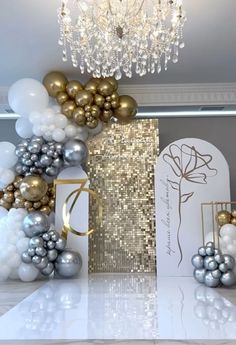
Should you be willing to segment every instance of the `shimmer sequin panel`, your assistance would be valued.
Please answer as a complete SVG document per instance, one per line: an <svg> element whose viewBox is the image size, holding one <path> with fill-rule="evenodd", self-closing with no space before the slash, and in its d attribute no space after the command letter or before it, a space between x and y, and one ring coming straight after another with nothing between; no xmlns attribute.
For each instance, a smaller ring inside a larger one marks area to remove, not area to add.
<svg viewBox="0 0 236 345"><path fill-rule="evenodd" d="M102 133L88 142L89 150L88 174L90 181L90 187L100 194L103 204L103 216L102 223L98 224L98 220L94 216L96 212L94 203L90 200L90 227L96 227L96 232L89 238L89 272L155 272L155 230L154 183L154 167L159 151L158 120L137 120L127 125L113 124L104 129Z"/></svg>

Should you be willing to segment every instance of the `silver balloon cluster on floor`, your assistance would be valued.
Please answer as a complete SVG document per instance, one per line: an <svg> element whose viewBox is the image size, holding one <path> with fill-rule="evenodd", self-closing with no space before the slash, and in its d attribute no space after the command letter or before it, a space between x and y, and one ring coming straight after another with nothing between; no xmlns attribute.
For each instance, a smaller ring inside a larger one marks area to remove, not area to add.
<svg viewBox="0 0 236 345"><path fill-rule="evenodd" d="M30 139L23 140L17 145L16 150L16 154L18 157L18 162L16 166L16 173L27 176L28 175L40 175L44 173L49 176L56 176L59 172L60 168L63 166L62 145L61 143L57 143L53 141L47 142L41 137L34 136Z"/></svg>
<svg viewBox="0 0 236 345"><path fill-rule="evenodd" d="M236 282L236 276L233 270L235 266L235 259L231 256L226 254L222 254L220 250L216 248L213 242L209 242L204 246L200 247L197 254L192 257L192 264L194 267L194 278L200 283L202 283L209 287L216 287L221 285L228 286L233 286Z"/></svg>
<svg viewBox="0 0 236 345"><path fill-rule="evenodd" d="M53 141L48 142L41 137L34 136L30 139L26 139L21 141L17 146L15 152L18 158L18 161L15 168L17 173L24 176L31 175L40 175L44 173L49 176L56 176L64 165L69 166L76 166L85 163L87 159L88 152L86 144L82 141L78 139L70 139L64 144Z"/></svg>
<svg viewBox="0 0 236 345"><path fill-rule="evenodd" d="M49 217L38 211L29 213L24 219L23 224L23 230L26 236L30 238L28 250L22 253L21 258L24 263L30 264L32 263L40 272L42 275L49 276L54 272L58 274L62 277L70 278L78 274L81 268L82 264L81 256L77 253L69 250L65 250L66 244L66 240L55 231L49 221Z"/></svg>

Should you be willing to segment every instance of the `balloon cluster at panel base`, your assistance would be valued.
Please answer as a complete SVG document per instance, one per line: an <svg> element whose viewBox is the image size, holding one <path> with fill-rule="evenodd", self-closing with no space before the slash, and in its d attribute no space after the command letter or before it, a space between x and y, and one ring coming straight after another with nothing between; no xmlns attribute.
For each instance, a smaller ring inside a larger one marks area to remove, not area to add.
<svg viewBox="0 0 236 345"><path fill-rule="evenodd" d="M235 267L235 259L231 256L227 254L222 254L220 250L215 247L213 242L209 242L204 246L200 247L197 254L192 257L192 264L194 267L194 278L200 283L204 284L209 287L217 287L221 285L228 286L233 286L236 282L236 276L233 270Z"/></svg>
<svg viewBox="0 0 236 345"><path fill-rule="evenodd" d="M68 81L65 75L60 72L50 72L44 77L42 82L29 78L20 79L9 88L8 99L10 107L19 117L16 122L15 127L17 133L21 139L16 146L6 141L0 143L0 280L13 279L19 279L23 281L31 281L41 277L56 275L65 278L75 277L81 269L82 261L80 254L66 247L66 241L55 229L53 219L58 216L54 214L55 204L55 192L53 186L53 182L64 168L72 167L85 168L88 156L87 139L100 133L110 120L126 124L133 120L137 112L137 103L133 98L127 95L119 96L118 91L118 84L114 78L93 78L83 85L77 80Z"/></svg>

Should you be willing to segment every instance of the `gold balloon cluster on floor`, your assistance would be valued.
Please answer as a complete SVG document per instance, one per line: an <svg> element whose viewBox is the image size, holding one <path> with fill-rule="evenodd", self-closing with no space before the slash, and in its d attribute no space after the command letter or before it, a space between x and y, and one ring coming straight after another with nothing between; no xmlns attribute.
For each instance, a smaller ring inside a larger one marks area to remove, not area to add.
<svg viewBox="0 0 236 345"><path fill-rule="evenodd" d="M230 224L236 225L236 210L234 210L231 212L230 212L226 210L222 210L218 212L216 216L216 220L219 226L222 226L226 224Z"/></svg>
<svg viewBox="0 0 236 345"><path fill-rule="evenodd" d="M127 123L134 119L137 112L137 103L131 96L125 95L120 96L117 92L118 87L118 83L113 77L101 78L92 78L83 86L79 81L75 80L68 81L66 77L60 72L50 72L44 77L43 82L50 96L56 98L58 103L61 105L61 111L67 118L75 123L79 126L86 126L90 128L96 128L100 120L105 123L110 121L113 116L123 123Z"/></svg>
<svg viewBox="0 0 236 345"><path fill-rule="evenodd" d="M3 191L0 201L0 205L8 210L12 208L25 208L30 212L36 210L48 215L54 208L55 203L55 199L54 190L52 185L48 185L46 181L42 177L38 176L29 176L25 177L21 176L16 176L15 181L7 186Z"/></svg>

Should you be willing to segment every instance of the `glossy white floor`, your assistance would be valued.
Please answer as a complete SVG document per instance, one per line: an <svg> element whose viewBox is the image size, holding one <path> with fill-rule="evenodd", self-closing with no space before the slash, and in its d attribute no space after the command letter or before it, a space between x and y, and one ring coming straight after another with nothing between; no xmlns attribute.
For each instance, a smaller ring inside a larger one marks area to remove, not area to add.
<svg viewBox="0 0 236 345"><path fill-rule="evenodd" d="M200 286L191 278L162 278L156 279L155 275L143 274L124 275L116 274L102 275L104 274L89 275L89 280L57 280L49 281L20 303L0 317L0 339L60 339L64 340L75 339L147 339L204 339L208 340L219 339L236 339L236 308L234 304L234 295L236 290L230 290L225 294L230 298L223 297L220 289L216 290Z"/></svg>

